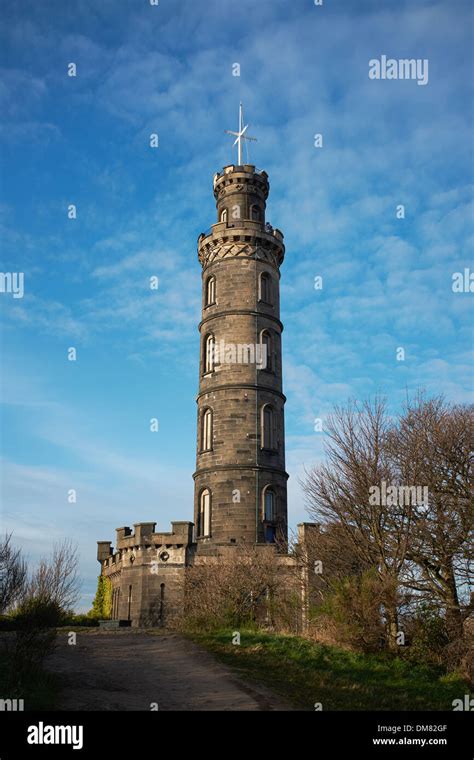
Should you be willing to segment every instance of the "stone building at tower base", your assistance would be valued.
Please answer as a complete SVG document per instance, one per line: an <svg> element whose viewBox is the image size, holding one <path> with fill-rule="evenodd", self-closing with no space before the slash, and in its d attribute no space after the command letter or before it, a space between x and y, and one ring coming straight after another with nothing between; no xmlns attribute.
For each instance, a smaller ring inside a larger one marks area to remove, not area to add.
<svg viewBox="0 0 474 760"><path fill-rule="evenodd" d="M135 523L133 532L128 526L117 529L115 547L108 541L99 541L97 557L101 567L101 574L110 580L112 588L112 619L118 621L128 621L132 627L178 627L186 611L186 573L193 567L194 571L212 566L220 567L224 563L248 559L248 552L240 545L229 545L211 548L203 552L193 540L194 525L190 522L172 522L170 532L155 532L155 523ZM305 622L305 600L307 596L307 570L296 557L286 553L279 552L276 544L252 544L249 549L274 564L279 580L280 594L289 594L298 599L298 620L294 620L293 629L301 629ZM304 540L309 524L298 525L300 546Z"/></svg>

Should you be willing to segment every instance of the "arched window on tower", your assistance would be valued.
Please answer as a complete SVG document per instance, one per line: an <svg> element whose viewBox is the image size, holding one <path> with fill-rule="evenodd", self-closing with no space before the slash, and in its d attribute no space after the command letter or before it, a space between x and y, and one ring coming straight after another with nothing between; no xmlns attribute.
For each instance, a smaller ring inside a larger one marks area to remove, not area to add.
<svg viewBox="0 0 474 760"><path fill-rule="evenodd" d="M228 216L228 214L227 209L223 209L220 216L220 222L227 222Z"/></svg>
<svg viewBox="0 0 474 760"><path fill-rule="evenodd" d="M270 274L267 272L261 272L259 280L259 300L267 304L272 304L272 280Z"/></svg>
<svg viewBox="0 0 474 760"><path fill-rule="evenodd" d="M254 204L254 205L251 206L251 220L259 222L261 219L260 210L258 206Z"/></svg>
<svg viewBox="0 0 474 760"><path fill-rule="evenodd" d="M207 408L204 412L202 418L201 446L201 451L211 451L213 447L213 413L211 409Z"/></svg>
<svg viewBox="0 0 474 760"><path fill-rule="evenodd" d="M212 275L207 279L206 286L206 307L216 304L216 279L214 275Z"/></svg>
<svg viewBox="0 0 474 760"><path fill-rule="evenodd" d="M268 522L273 522L275 519L275 494L273 490L270 486L266 486L263 491L263 519Z"/></svg>
<svg viewBox="0 0 474 760"><path fill-rule="evenodd" d="M199 537L209 537L211 534L211 494L210 490L206 488L201 492L199 500L199 506L197 526L197 532Z"/></svg>
<svg viewBox="0 0 474 760"><path fill-rule="evenodd" d="M261 369L264 369L268 371L273 371L272 360L272 340L270 332L267 330L262 330L260 337L260 349L261 353L260 358L260 363Z"/></svg>
<svg viewBox="0 0 474 760"><path fill-rule="evenodd" d="M272 406L268 404L265 404L262 409L261 426L262 424L262 448L269 450L275 450L274 420L274 412Z"/></svg>
<svg viewBox="0 0 474 760"><path fill-rule="evenodd" d="M276 539L276 527L275 523L276 519L276 498L275 493L271 486L267 486L263 489L262 496L262 515L264 523L264 539L266 543L274 543Z"/></svg>
<svg viewBox="0 0 474 760"><path fill-rule="evenodd" d="M210 334L205 337L204 343L204 351L203 362L204 374L209 373L214 371L216 361L215 350L215 340L214 335Z"/></svg>

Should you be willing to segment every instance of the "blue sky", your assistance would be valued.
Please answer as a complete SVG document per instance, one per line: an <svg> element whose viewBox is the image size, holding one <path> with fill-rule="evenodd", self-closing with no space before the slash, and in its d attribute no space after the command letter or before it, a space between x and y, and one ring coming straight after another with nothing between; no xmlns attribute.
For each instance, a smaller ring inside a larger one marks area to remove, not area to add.
<svg viewBox="0 0 474 760"><path fill-rule="evenodd" d="M192 519L201 284L196 248L197 235L216 221L211 176L236 158L224 129L235 129L240 98L258 144L252 144L250 160L270 174L271 190L267 219L284 232L287 251L281 281L290 525L306 518L299 477L323 456L324 433L314 433L314 418L325 418L333 404L382 392L395 414L406 394L421 386L457 402L472 401L472 294L452 292L452 274L472 266L472 42L473 14L470 0L443 2L326 2L319 8L310 0L162 0L155 8L146 0L58 0L3 2L0 38L1 188L1 271L25 273L24 298L1 293L2 447L2 521L33 562L49 550L53 541L68 535L78 541L84 580L81 608L89 608L96 584L95 540L115 538L114 528L152 519L165 531L171 519ZM368 79L369 60L382 56L429 60L429 82ZM149 134L158 132L160 148L149 148ZM148 432L151 417L159 418L160 433ZM152 274L160 278L158 293L148 289ZM77 205L77 220L67 219L68 205ZM67 503L68 489L77 489L77 504ZM68 63L77 63L77 77L67 77ZM76 347L77 362L67 361L67 348ZM323 291L314 290L314 277L323 276ZM395 217L398 204L405 205L405 220ZM323 134L323 148L314 147L314 134ZM405 348L405 362L396 361L397 347ZM241 65L241 77L231 75L235 62Z"/></svg>

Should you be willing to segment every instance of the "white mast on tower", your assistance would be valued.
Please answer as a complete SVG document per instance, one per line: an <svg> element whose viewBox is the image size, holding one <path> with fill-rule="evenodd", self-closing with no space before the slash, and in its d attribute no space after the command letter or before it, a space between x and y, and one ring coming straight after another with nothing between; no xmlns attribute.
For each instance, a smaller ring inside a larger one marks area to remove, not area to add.
<svg viewBox="0 0 474 760"><path fill-rule="evenodd" d="M243 107L242 103L240 103L239 114L239 131L237 132L225 130L226 134L235 135L236 139L233 146L238 145L238 165L241 166L242 164L242 140L253 141L257 142L257 139L252 137L247 136L245 133L249 125L244 126Z"/></svg>

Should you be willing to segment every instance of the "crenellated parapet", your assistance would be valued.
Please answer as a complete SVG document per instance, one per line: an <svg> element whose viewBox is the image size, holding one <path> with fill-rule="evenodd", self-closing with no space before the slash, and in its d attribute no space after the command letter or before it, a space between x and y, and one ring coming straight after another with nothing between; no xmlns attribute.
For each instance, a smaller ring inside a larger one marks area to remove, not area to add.
<svg viewBox="0 0 474 760"><path fill-rule="evenodd" d="M121 562L123 558L128 557L128 560L135 553L134 561L140 554L158 556L161 550L171 550L175 551L189 548L193 543L193 522L177 521L171 523L171 532L155 532L156 522L134 524L134 532L128 527L121 527L116 530L116 544L115 551L110 542L100 541L98 545L97 559L105 567L111 567Z"/></svg>

